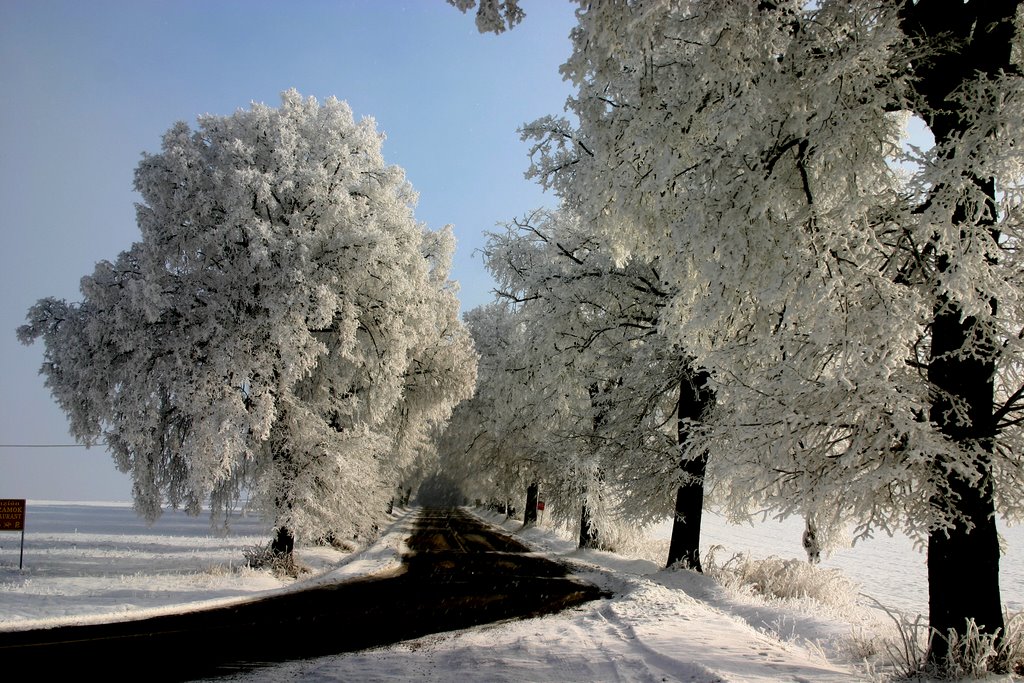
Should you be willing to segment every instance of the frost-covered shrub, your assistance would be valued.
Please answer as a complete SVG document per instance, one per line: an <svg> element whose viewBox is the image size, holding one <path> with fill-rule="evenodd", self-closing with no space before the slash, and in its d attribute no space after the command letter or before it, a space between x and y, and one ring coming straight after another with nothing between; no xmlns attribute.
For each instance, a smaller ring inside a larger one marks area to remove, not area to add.
<svg viewBox="0 0 1024 683"><path fill-rule="evenodd" d="M881 648L897 680L929 679L952 680L982 678L990 674L1024 673L1024 612L1005 616L1005 635L981 632L972 619L962 634L951 630L945 636L930 629L921 614L911 621L905 614L882 607L896 625L897 639L883 640ZM941 661L932 661L929 656L929 636L945 640L948 644L948 653Z"/></svg>
<svg viewBox="0 0 1024 683"><path fill-rule="evenodd" d="M948 643L948 655L940 662L931 662L925 656L923 665L913 675L954 680L983 677L989 674L1024 673L1024 616L1019 613L1005 618L1006 627L1004 636L981 632L972 619L962 634L950 630L946 637L936 634L935 637L943 637Z"/></svg>
<svg viewBox="0 0 1024 683"><path fill-rule="evenodd" d="M332 532L314 539L313 544L317 546L333 548L333 549L349 553L353 552L360 546L355 541L343 538Z"/></svg>
<svg viewBox="0 0 1024 683"><path fill-rule="evenodd" d="M642 529L626 521L609 517L603 518L600 525L596 526L597 536L597 544L595 549L618 554L626 557L643 559L663 564L667 555L668 542L658 539L651 539L643 533ZM553 514L548 519L550 524L547 528L559 537L567 541L578 542L580 529L578 519L557 517Z"/></svg>
<svg viewBox="0 0 1024 683"><path fill-rule="evenodd" d="M644 533L642 528L628 522L612 518L607 520L599 529L600 539L600 548L626 556L649 560L663 566L668 553L668 540L650 538Z"/></svg>
<svg viewBox="0 0 1024 683"><path fill-rule="evenodd" d="M744 553L736 554L721 564L716 556L724 547L716 545L710 548L703 562L703 571L728 589L769 599L784 600L810 599L822 604L841 609L850 608L857 603L858 586L837 570L822 569L803 561L773 557L757 560Z"/></svg>
<svg viewBox="0 0 1024 683"><path fill-rule="evenodd" d="M1005 620L1006 632L999 651L999 658L997 662L1001 669L1019 675L1024 675L1024 612L1019 612L1012 615L1007 615Z"/></svg>
<svg viewBox="0 0 1024 683"><path fill-rule="evenodd" d="M295 561L294 553L279 553L274 551L271 543L252 546L243 550L243 555L249 568L257 570L264 569L269 570L274 576L296 578L304 572L304 568Z"/></svg>

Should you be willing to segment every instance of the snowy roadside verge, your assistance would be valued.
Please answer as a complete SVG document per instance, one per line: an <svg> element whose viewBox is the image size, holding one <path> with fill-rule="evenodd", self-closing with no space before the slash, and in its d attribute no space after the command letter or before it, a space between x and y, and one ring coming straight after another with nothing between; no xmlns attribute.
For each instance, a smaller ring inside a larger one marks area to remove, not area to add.
<svg viewBox="0 0 1024 683"><path fill-rule="evenodd" d="M235 605L276 594L398 570L416 512L400 509L380 538L364 549L348 554L330 547L302 546L296 548L297 561L312 571L298 580L284 579L241 565L244 549L265 540L264 536L243 535L224 538L208 536L208 525L201 520L183 518L169 535L161 535L158 529L130 529L137 533L123 534L124 520L118 516L92 528L92 533L40 531L31 534L25 570L19 570L6 554L0 564L0 632L120 622ZM94 506L81 519L83 526L90 522L92 509L98 518L116 506ZM129 507L125 512L129 521L134 516ZM193 528L197 535L184 535Z"/></svg>
<svg viewBox="0 0 1024 683"><path fill-rule="evenodd" d="M403 509L397 512L398 517L376 542L366 548L352 554L330 569L313 577L296 583L291 589L299 589L313 585L334 583L397 571L402 565L402 555L408 552L407 540L412 533L418 512L410 509Z"/></svg>
<svg viewBox="0 0 1024 683"><path fill-rule="evenodd" d="M707 576L689 570L668 570L649 560L629 558L609 551L579 549L574 542L563 538L550 529L534 526L523 528L520 522L477 512L482 519L498 525L541 552L555 555L577 567L576 574L622 596L608 608L652 651L676 661L690 652L702 652L700 662L728 680L799 680L830 681L863 680L862 675L855 673L846 646L851 626L849 622L812 614L803 606L791 606L731 593Z"/></svg>

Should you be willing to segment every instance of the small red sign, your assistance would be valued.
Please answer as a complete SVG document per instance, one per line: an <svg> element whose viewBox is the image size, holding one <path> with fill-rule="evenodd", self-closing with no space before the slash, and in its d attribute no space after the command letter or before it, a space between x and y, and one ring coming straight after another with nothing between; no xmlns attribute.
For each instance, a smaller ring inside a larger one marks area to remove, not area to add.
<svg viewBox="0 0 1024 683"><path fill-rule="evenodd" d="M23 499L0 499L0 531L24 531L26 501Z"/></svg>
<svg viewBox="0 0 1024 683"><path fill-rule="evenodd" d="M538 501L537 506L537 510L542 512L545 508L545 502L543 501Z"/></svg>

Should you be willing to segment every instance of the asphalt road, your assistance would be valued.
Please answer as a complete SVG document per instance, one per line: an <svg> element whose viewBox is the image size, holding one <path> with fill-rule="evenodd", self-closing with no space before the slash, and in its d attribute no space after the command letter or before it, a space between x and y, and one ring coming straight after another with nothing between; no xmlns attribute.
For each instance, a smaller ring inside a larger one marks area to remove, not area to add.
<svg viewBox="0 0 1024 683"><path fill-rule="evenodd" d="M0 665L8 676L24 669L32 679L98 678L102 680L175 681L223 675L278 662L353 651L470 626L555 612L603 596L597 588L571 577L566 566L533 553L511 537L462 510L425 509L418 517L401 569L387 575L370 577L284 594L234 606L119 623L0 633Z"/></svg>

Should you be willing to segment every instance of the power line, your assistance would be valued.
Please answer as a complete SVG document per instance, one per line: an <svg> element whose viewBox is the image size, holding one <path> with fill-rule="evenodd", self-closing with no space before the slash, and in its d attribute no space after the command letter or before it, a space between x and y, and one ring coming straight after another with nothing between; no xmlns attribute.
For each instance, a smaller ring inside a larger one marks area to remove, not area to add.
<svg viewBox="0 0 1024 683"><path fill-rule="evenodd" d="M88 445L82 444L0 444L0 448L88 448L92 446L106 446L105 442L101 443L91 444Z"/></svg>

